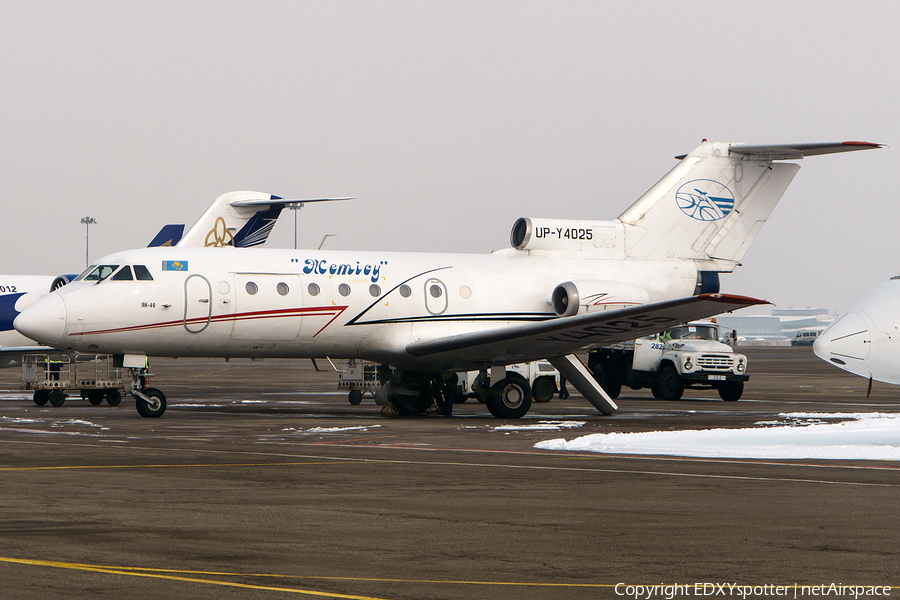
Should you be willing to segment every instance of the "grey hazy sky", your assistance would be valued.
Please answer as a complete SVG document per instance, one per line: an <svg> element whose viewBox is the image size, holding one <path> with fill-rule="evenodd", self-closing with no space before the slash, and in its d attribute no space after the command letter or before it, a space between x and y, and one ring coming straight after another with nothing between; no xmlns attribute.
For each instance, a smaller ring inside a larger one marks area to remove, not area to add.
<svg viewBox="0 0 900 600"><path fill-rule="evenodd" d="M287 197L361 196L350 204L307 206L301 213L300 247L314 247L324 233L336 233L328 249L485 252L508 245L509 230L517 216L614 219L675 164L673 156L692 150L702 139L764 143L864 140L892 144L896 148L801 160L802 169L735 275L722 276L723 291L767 298L781 306L820 306L840 310L899 270L897 195L892 177L900 171L900 4L887 2L525 2L340 2L166 2L16 2L0 0L0 193L3 209L2 273L42 274L79 272L84 266L84 215L100 221L91 228L91 258L147 243L165 222L192 223L216 196L230 190L259 190ZM293 247L293 220L285 213L269 245Z"/></svg>

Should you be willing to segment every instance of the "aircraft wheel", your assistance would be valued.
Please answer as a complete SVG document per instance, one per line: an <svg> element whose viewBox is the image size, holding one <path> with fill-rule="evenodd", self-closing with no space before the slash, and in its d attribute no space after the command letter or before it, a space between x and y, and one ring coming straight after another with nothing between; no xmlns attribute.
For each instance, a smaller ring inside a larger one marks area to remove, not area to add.
<svg viewBox="0 0 900 600"><path fill-rule="evenodd" d="M48 401L50 396L48 391L44 390L36 390L33 395L33 400L36 405L41 406L46 405Z"/></svg>
<svg viewBox="0 0 900 600"><path fill-rule="evenodd" d="M96 390L89 390L86 395L88 400L91 405L96 406L100 405L103 402L104 396L103 392Z"/></svg>
<svg viewBox="0 0 900 600"><path fill-rule="evenodd" d="M360 404L362 400L362 392L357 389L353 389L349 391L348 397L350 404L355 406Z"/></svg>
<svg viewBox="0 0 900 600"><path fill-rule="evenodd" d="M60 390L55 390L49 393L49 398L50 404L56 407L62 406L65 402L66 395Z"/></svg>
<svg viewBox="0 0 900 600"><path fill-rule="evenodd" d="M556 391L555 389L555 385L551 379L546 377L542 377L535 380L532 390L533 401L541 403L549 402L553 397Z"/></svg>
<svg viewBox="0 0 900 600"><path fill-rule="evenodd" d="M151 418L159 417L165 412L167 404L164 394L159 390L155 388L144 388L141 392L150 398L151 402L148 402L139 397L135 397L137 411L142 417Z"/></svg>
<svg viewBox="0 0 900 600"><path fill-rule="evenodd" d="M492 415L498 418L519 418L527 414L532 402L532 395L530 387L526 380L521 377L508 376L490 387L490 393L486 398L486 404Z"/></svg>
<svg viewBox="0 0 900 600"><path fill-rule="evenodd" d="M390 395L390 399L397 411L402 416L413 416L423 414L431 407L433 399L433 389L430 381L408 381L397 387L396 391Z"/></svg>
<svg viewBox="0 0 900 600"><path fill-rule="evenodd" d="M744 386L743 381L739 381L735 382L725 382L722 386L718 388L718 393L723 401L738 401L742 395Z"/></svg>
<svg viewBox="0 0 900 600"><path fill-rule="evenodd" d="M105 397L108 405L112 406L116 406L120 404L122 396L118 389L113 389L106 392Z"/></svg>
<svg viewBox="0 0 900 600"><path fill-rule="evenodd" d="M672 365L668 364L662 368L659 380L659 388L662 398L666 400L678 400L682 397L684 389L684 385L676 369Z"/></svg>

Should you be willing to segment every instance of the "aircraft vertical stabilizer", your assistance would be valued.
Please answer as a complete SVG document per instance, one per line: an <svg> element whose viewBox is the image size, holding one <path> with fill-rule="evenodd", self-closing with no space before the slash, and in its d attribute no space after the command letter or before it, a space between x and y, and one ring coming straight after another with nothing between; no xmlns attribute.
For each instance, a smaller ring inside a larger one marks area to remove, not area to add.
<svg viewBox="0 0 900 600"><path fill-rule="evenodd" d="M622 214L618 218L625 226L625 244L628 257L654 260L683 259L707 262L707 267L700 266L701 270L731 272L742 258L781 198L799 169L799 165L774 161L821 154L876 148L881 145L861 142L755 146L727 143L712 143L705 141L695 150L681 158L681 162Z"/></svg>
<svg viewBox="0 0 900 600"><path fill-rule="evenodd" d="M249 247L264 244L285 204L282 198L269 194L257 192L238 191L224 194L218 197L198 220L184 235L176 245L180 247ZM271 204L260 204L264 201L271 201Z"/></svg>

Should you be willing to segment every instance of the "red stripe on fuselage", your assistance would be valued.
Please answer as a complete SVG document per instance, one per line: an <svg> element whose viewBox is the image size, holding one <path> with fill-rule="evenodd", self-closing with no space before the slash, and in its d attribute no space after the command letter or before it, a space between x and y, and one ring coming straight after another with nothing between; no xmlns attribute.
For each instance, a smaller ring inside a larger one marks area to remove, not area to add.
<svg viewBox="0 0 900 600"><path fill-rule="evenodd" d="M133 331L143 331L155 329L159 329L187 324L196 324L208 321L218 323L292 317L315 316L326 316L335 315L313 337L319 334L348 308L347 306L332 306L330 307L314 307L282 309L263 311L255 311L230 315L218 315L210 317L196 317L185 320L169 321L124 327L74 333L69 334L70 337L78 336L128 332Z"/></svg>

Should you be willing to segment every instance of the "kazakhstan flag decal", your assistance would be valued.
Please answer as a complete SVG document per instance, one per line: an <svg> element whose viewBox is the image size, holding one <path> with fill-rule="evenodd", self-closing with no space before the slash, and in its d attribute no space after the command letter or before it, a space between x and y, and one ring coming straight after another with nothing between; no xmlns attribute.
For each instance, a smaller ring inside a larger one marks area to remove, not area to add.
<svg viewBox="0 0 900 600"><path fill-rule="evenodd" d="M167 271L188 271L188 261L163 261L162 266L162 270Z"/></svg>

